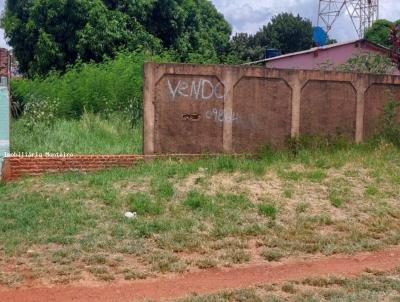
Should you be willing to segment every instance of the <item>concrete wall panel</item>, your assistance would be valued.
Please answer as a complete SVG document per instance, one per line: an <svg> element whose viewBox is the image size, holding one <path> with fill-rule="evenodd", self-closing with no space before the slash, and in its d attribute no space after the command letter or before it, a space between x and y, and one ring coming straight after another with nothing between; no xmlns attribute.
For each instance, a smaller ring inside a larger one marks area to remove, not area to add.
<svg viewBox="0 0 400 302"><path fill-rule="evenodd" d="M283 146L286 138L290 137L291 129L291 89L285 81L281 79L243 77L236 85L234 89L233 112L236 118L233 122L233 151L238 153L255 151L263 145Z"/></svg>
<svg viewBox="0 0 400 302"><path fill-rule="evenodd" d="M328 136L343 135L351 139L355 138L356 124L357 94L351 83L346 82L324 81L317 81L311 80L302 88L300 107L300 135L317 135Z"/></svg>
<svg viewBox="0 0 400 302"><path fill-rule="evenodd" d="M392 85L376 84L372 84L368 89L365 94L365 103L364 126L364 136L369 137L373 135L380 127L380 122L384 115L384 111L385 105L390 101L400 101L400 85ZM397 109L397 120L400 124L400 106Z"/></svg>
<svg viewBox="0 0 400 302"><path fill-rule="evenodd" d="M155 153L159 154L170 153L218 153L223 151L223 120L220 120L224 110L224 86L216 76L166 75L156 84L155 109Z"/></svg>

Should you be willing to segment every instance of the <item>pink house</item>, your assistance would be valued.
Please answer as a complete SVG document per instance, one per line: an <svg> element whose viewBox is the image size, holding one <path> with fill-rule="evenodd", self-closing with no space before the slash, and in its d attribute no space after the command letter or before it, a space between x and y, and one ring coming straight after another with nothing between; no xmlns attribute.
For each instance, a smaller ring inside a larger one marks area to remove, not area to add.
<svg viewBox="0 0 400 302"><path fill-rule="evenodd" d="M318 47L312 48L308 50L282 55L264 60L266 67L270 68L291 69L304 69L306 70L319 69L322 65L331 64L335 66L342 64L348 61L348 59L357 54L364 53L370 53L387 54L389 53L389 49L385 47L363 39L343 43L339 43ZM396 69L394 73L396 74L400 74L400 72Z"/></svg>

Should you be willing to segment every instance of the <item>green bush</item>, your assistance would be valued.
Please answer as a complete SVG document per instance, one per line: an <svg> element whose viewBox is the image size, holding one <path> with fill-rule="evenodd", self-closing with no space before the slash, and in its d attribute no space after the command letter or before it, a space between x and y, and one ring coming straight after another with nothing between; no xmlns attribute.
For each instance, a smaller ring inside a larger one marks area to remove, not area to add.
<svg viewBox="0 0 400 302"><path fill-rule="evenodd" d="M128 113L134 121L138 121L142 113L143 67L145 60L159 61L168 59L168 55L163 55L163 59L159 56L151 57L142 52L126 53L119 53L116 58L100 64L77 64L69 68L65 74L52 73L45 78L21 79L12 80L12 91L13 101L21 104L23 108L28 108L33 103L44 103L46 99L57 103L56 117L67 118L78 118L85 112L109 114L113 112L120 111Z"/></svg>
<svg viewBox="0 0 400 302"><path fill-rule="evenodd" d="M43 125L49 127L55 122L60 102L56 99L51 99L47 98L34 99L32 98L25 106L25 115L24 124L26 128L31 131L40 125Z"/></svg>

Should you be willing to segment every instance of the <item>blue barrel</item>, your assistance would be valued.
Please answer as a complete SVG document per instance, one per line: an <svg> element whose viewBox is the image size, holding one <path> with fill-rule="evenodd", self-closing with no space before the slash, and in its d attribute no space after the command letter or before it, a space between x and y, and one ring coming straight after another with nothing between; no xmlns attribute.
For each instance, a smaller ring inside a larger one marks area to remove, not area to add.
<svg viewBox="0 0 400 302"><path fill-rule="evenodd" d="M266 52L266 56L267 60L269 58L277 57L275 56L279 56L281 55L281 51L279 49L273 48L267 48Z"/></svg>
<svg viewBox="0 0 400 302"><path fill-rule="evenodd" d="M313 41L316 45L317 46L325 46L328 38L327 34L323 28L318 26L317 27L313 27Z"/></svg>

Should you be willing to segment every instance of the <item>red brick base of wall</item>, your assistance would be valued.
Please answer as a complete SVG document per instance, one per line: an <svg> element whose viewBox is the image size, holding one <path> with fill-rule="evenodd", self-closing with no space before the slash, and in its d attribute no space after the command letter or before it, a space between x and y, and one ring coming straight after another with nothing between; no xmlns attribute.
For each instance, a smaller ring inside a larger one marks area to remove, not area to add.
<svg viewBox="0 0 400 302"><path fill-rule="evenodd" d="M144 157L140 155L78 155L80 156L64 157L7 157L4 159L2 171L2 181L9 181L17 179L23 176L35 176L47 173L52 173L72 171L93 171L115 167L128 167L132 166Z"/></svg>

